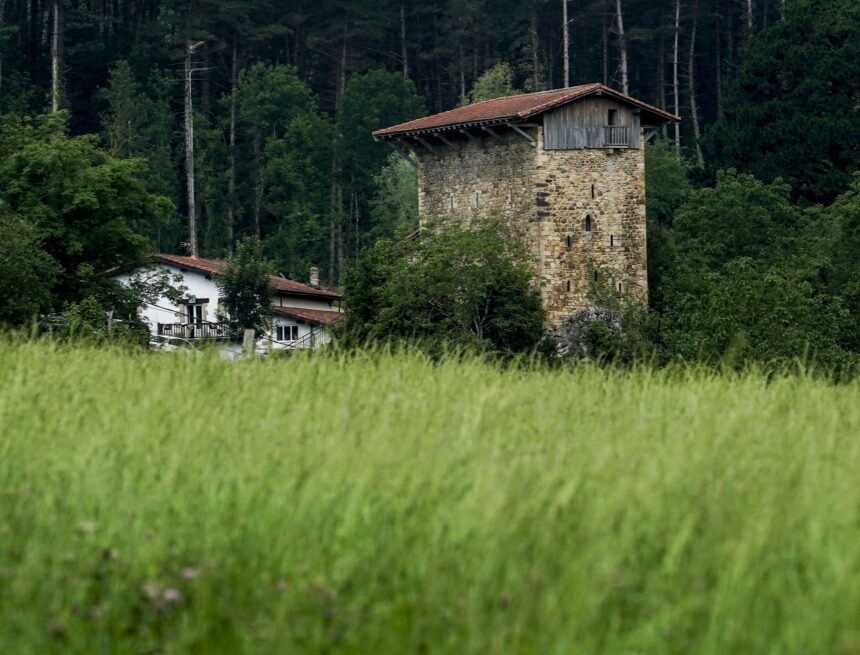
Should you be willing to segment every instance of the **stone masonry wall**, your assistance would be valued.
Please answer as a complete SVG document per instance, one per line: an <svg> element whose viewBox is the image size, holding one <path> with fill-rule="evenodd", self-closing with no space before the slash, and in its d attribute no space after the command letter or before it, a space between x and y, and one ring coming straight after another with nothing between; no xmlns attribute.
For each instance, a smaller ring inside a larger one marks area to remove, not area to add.
<svg viewBox="0 0 860 655"><path fill-rule="evenodd" d="M645 239L644 152L640 149L543 150L543 129L538 127L536 147L516 133L505 133L502 144L488 135L474 141L463 141L455 148L439 145L435 153L419 150L419 209L422 219L459 215L466 222L476 213L485 214L495 210L512 216L515 233L521 236L537 260L536 281L540 286L543 304L547 314L547 328L554 328L568 315L591 305L589 297L596 271L599 284L617 290L620 282L623 293L643 300L647 294L647 272ZM586 232L586 215L591 215L591 232Z"/></svg>

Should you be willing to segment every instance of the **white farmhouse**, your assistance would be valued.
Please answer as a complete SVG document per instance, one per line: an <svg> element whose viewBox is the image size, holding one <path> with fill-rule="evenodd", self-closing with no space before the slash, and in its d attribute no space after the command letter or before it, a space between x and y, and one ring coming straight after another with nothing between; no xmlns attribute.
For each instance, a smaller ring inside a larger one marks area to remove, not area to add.
<svg viewBox="0 0 860 655"><path fill-rule="evenodd" d="M217 340L223 342L229 351L238 350L238 346L230 343L230 331L227 324L219 322L219 316L225 313L215 279L226 265L225 261L167 254L156 254L151 258L154 265L182 278L182 284L186 289L179 303L163 298L144 306L140 316L149 324L153 338L169 343ZM317 269L311 269L311 285L275 276L270 278L274 292L272 303L273 318L271 332L258 341L257 348L286 349L314 348L331 341L330 328L344 316L332 304L342 298L338 293L320 288ZM135 271L120 271L114 277L121 283L127 283Z"/></svg>

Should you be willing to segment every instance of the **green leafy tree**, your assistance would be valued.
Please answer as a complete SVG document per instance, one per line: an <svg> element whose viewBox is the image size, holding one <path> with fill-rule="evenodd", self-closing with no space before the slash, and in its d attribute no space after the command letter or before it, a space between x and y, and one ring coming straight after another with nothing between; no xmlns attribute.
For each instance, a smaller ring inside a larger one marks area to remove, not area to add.
<svg viewBox="0 0 860 655"><path fill-rule="evenodd" d="M237 328L252 328L260 335L264 334L271 322L273 289L270 277L273 271L272 265L263 257L261 244L251 236L238 242L235 255L227 264L226 269L217 277L217 284L222 295L223 304L227 314L226 319Z"/></svg>
<svg viewBox="0 0 860 655"><path fill-rule="evenodd" d="M832 291L843 299L851 318L843 340L844 345L855 352L860 353L860 291L860 174L855 174L854 180L850 188L829 207L822 222L832 228L833 232L829 254L832 253Z"/></svg>
<svg viewBox="0 0 860 655"><path fill-rule="evenodd" d="M425 340L436 347L445 345L510 353L534 349L543 336L543 313L538 292L534 287L531 261L518 239L513 238L504 218L475 219L471 229L463 229L458 221L433 225L419 240L380 243L369 250L347 274L345 289L346 321L344 332L347 342L359 343L369 338Z"/></svg>
<svg viewBox="0 0 860 655"><path fill-rule="evenodd" d="M319 266L326 261L329 234L327 218L331 210L331 196L330 191L332 127L324 118L313 112L307 112L293 119L287 127L282 138L269 138L266 147L266 182L268 190L266 208L270 223L263 249L276 265L279 271L294 279L305 279L311 266Z"/></svg>
<svg viewBox="0 0 860 655"><path fill-rule="evenodd" d="M522 93L513 86L513 70L507 62L500 62L485 72L478 78L467 96L461 100L461 106L501 97Z"/></svg>
<svg viewBox="0 0 860 655"><path fill-rule="evenodd" d="M761 263L775 262L788 255L794 241L788 237L796 235L801 226L800 212L790 199L791 188L782 181L763 183L750 175L728 170L717 173L716 187L699 189L689 197L688 201L676 211L673 223L673 233L678 247L683 249L686 260L696 266L713 270L733 258L746 257Z"/></svg>
<svg viewBox="0 0 860 655"><path fill-rule="evenodd" d="M44 251L36 228L20 217L3 211L0 206L0 325L20 326L34 320L39 314L50 306L52 298L51 292L59 267L49 254Z"/></svg>
<svg viewBox="0 0 860 655"><path fill-rule="evenodd" d="M675 212L687 199L692 189L689 179L690 164L684 160L679 160L676 156L672 142L663 138L658 138L645 144L645 156L646 211L649 227L655 223L670 225Z"/></svg>
<svg viewBox="0 0 860 655"><path fill-rule="evenodd" d="M126 346L146 346L149 339L149 331L146 325L138 321L125 321L114 318L114 309L107 309L97 297L89 296L78 302L72 304L58 317L54 317L49 332L56 337L78 341L102 343L108 342Z"/></svg>
<svg viewBox="0 0 860 655"><path fill-rule="evenodd" d="M676 156L673 145L669 140L659 138L646 144L645 153L647 246L649 305L659 311L663 306L663 281L667 276L671 277L673 268L676 264L671 235L671 226L675 212L688 198L692 190L688 175L691 166L684 160L679 160Z"/></svg>
<svg viewBox="0 0 860 655"><path fill-rule="evenodd" d="M841 346L840 337L848 324L849 316L840 299L822 292L800 272L787 265L775 265L764 268L748 257L732 259L718 271L682 270L678 274L685 279L676 289L664 318L663 337L670 353L690 361L701 361L739 366L754 362L766 365L789 363L794 360L809 361L828 367L850 366L853 356ZM688 279L695 275L695 283Z"/></svg>
<svg viewBox="0 0 860 655"><path fill-rule="evenodd" d="M386 163L374 180L377 189L370 203L372 222L371 236L375 238L386 238L404 236L418 227L418 190L416 166L406 161L396 153L391 153Z"/></svg>
<svg viewBox="0 0 860 655"><path fill-rule="evenodd" d="M673 268L662 284L661 338L669 355L715 363L721 362L739 366L750 362L771 363L809 357L826 366L846 366L852 358L842 344L849 316L842 299L828 290L820 275L828 256L823 247L827 240L813 238L820 229L819 211L803 212L790 202L790 188L781 181L766 184L748 175L727 171L718 174L716 187L696 190L676 213L671 234L676 257Z"/></svg>
<svg viewBox="0 0 860 655"><path fill-rule="evenodd" d="M120 159L141 158L148 163L139 174L148 191L167 197L176 205L180 202L180 191L173 140L177 127L169 102L172 81L157 71L153 72L146 88L138 84L128 61L119 61L111 71L108 84L101 93L108 106L101 118L103 137L110 154ZM155 242L159 250L172 248L181 237L185 226L175 212L166 220L153 226L145 234Z"/></svg>
<svg viewBox="0 0 860 655"><path fill-rule="evenodd" d="M33 226L45 252L56 262L59 268L57 280L52 289L52 304L57 308L92 294L96 287L111 286L100 273L117 266L130 265L143 262L152 245L141 233L151 230L170 216L173 210L170 200L147 192L140 176L144 166L140 160L117 160L99 148L96 137L91 136L71 137L67 134L64 115L42 116L34 121L6 117L0 129L0 202L11 212L23 217Z"/></svg>
<svg viewBox="0 0 860 655"><path fill-rule="evenodd" d="M305 274L310 263L319 264L323 256L327 234L321 229L331 205L329 192L331 172L331 128L327 120L317 112L315 96L299 78L295 69L288 66L266 66L258 64L242 72L239 81L239 105L240 127L244 136L246 165L243 172L244 215L250 218L253 231L265 242L265 251L276 261L279 268L294 274Z"/></svg>
<svg viewBox="0 0 860 655"><path fill-rule="evenodd" d="M390 152L384 144L374 142L371 133L378 129L416 118L424 113L423 101L418 97L413 83L400 75L382 70L373 70L364 74L354 75L349 81L337 113L337 125L341 163L340 179L346 198L354 197L353 212L359 215L351 218L365 230L369 229L369 203L375 192L374 179L383 167Z"/></svg>
<svg viewBox="0 0 860 655"><path fill-rule="evenodd" d="M814 200L831 200L848 186L851 174L860 164L860 109L857 100L860 93L860 7L855 0L795 0L787 4L784 18L752 38L745 48L725 103L727 118L709 131L705 140L708 152L706 159L717 168L735 167L765 180L783 177L797 193Z"/></svg>

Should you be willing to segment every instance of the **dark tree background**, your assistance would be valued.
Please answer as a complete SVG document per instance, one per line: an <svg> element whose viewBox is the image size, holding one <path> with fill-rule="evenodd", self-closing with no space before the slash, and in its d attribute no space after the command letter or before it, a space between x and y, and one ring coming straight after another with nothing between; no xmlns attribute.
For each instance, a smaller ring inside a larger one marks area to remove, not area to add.
<svg viewBox="0 0 860 655"><path fill-rule="evenodd" d="M484 72L501 63L511 67L514 88L531 92L565 85L563 0L280 0L6 0L0 3L0 111L33 114L58 106L68 110L71 133L99 133L114 156L146 158L151 165L145 177L148 189L172 199L177 209L173 223L148 234L160 249L181 251L187 238L183 161L183 67L186 44L202 42L193 54L198 231L202 254L228 254L243 233L261 237L266 252L285 274L302 278L311 264L322 266L330 283L337 283L344 263L379 233L371 208L386 152L370 141L370 129L458 105ZM768 178L785 175L803 195L832 198L847 185L848 170L857 160L857 5L850 0L567 0L570 84L600 81L682 114L681 152L711 171L731 163ZM708 131L703 152L697 137ZM831 106L839 120L829 123ZM757 144L766 155L756 161Z"/></svg>
<svg viewBox="0 0 860 655"><path fill-rule="evenodd" d="M0 170L0 226L20 251L40 242L57 262L29 256L30 269L55 282L32 306L58 305L86 294L79 282L102 265L104 253L86 261L74 242L59 243L50 226L74 223L75 213L38 187L53 180L47 167L41 179L23 173L68 150L81 149L87 156L63 162L77 174L65 180L66 190L100 208L100 220L125 234L126 227L149 240L133 241L136 258L146 247L188 253L189 221L184 128L186 51L193 44L191 96L195 121L195 215L201 256L230 256L243 237L255 237L280 274L302 280L311 266L319 266L328 285L339 285L348 266L374 241L404 234L417 224L414 169L371 139L374 129L499 93L525 92L599 81L683 116L682 125L648 147L648 210L650 302L660 321L653 340L674 356L719 358L729 351L756 359L801 356L810 345L835 360L858 349L858 183L852 182L860 157L860 4L855 0L209 0L0 0L0 107L6 162ZM122 187L135 192L124 200L113 196ZM26 125L53 125L44 135Z"/></svg>

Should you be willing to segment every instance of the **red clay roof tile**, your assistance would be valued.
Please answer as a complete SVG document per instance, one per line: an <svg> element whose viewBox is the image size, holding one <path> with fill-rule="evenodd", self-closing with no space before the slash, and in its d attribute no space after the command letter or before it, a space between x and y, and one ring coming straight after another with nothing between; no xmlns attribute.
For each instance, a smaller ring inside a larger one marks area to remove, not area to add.
<svg viewBox="0 0 860 655"><path fill-rule="evenodd" d="M392 137L406 133L431 131L475 123L498 122L509 120L523 120L576 99L598 92L606 94L650 112L660 119L675 122L680 121L679 117L598 83L593 83L568 88L497 98L454 109L379 130L372 133L375 138Z"/></svg>
<svg viewBox="0 0 860 655"><path fill-rule="evenodd" d="M157 253L151 257L156 262L178 266L206 274L213 275L219 274L227 264L224 260L215 260L196 257ZM292 294L322 298L329 300L339 300L342 296L336 292L317 288L295 281L286 279L279 276L270 276L270 280L276 291L287 295Z"/></svg>
<svg viewBox="0 0 860 655"><path fill-rule="evenodd" d="M316 310L301 308L274 306L272 309L273 313L288 317L307 321L324 325L332 325L340 320L345 316L342 312L331 310Z"/></svg>

